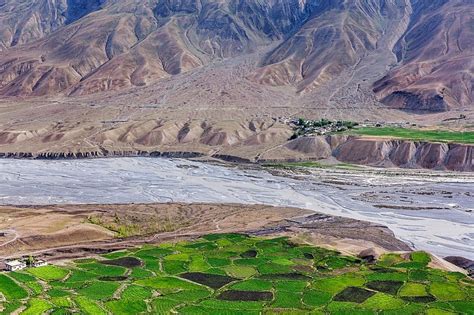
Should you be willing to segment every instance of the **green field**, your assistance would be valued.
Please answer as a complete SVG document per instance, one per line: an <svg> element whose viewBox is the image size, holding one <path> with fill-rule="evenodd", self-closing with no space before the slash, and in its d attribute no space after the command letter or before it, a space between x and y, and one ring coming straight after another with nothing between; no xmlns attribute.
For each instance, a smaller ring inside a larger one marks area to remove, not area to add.
<svg viewBox="0 0 474 315"><path fill-rule="evenodd" d="M235 234L209 235L195 241L155 246L148 245L134 249L104 255L101 259L76 260L66 267L49 266L20 272L0 274L1 314L19 313L24 314L202 314L435 314L474 314L474 281L459 273L446 272L429 268L430 256L422 252L414 252L406 259L396 253L383 256L377 264L367 264L354 257L343 256L336 252L306 245L299 245L286 238L258 238Z"/></svg>
<svg viewBox="0 0 474 315"><path fill-rule="evenodd" d="M405 128L389 127L363 127L361 128L353 129L347 133L351 134L381 137L398 138L410 140L434 142L453 143L461 143L474 144L474 131L459 132L444 130L426 130Z"/></svg>
<svg viewBox="0 0 474 315"><path fill-rule="evenodd" d="M329 164L324 164L319 162L311 161L303 161L301 162L291 162L269 163L263 164L263 167L275 168L286 169L305 168L326 169L352 170L359 170L364 169L358 165L345 163Z"/></svg>

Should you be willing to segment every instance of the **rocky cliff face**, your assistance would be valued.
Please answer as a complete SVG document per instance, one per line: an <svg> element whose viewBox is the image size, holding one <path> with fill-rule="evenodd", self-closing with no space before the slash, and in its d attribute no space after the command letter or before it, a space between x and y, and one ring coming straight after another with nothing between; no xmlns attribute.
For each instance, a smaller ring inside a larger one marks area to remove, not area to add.
<svg viewBox="0 0 474 315"><path fill-rule="evenodd" d="M292 0L155 0L145 1L123 0L40 0L24 1L2 0L0 7L0 96L86 95L131 87L149 85L199 67L208 67L224 59L235 58L258 51L267 51L254 65L255 69L246 79L254 84L293 87L296 95L307 94L317 97L318 103L332 103L341 108L353 99L360 106L366 106L373 94L382 102L391 107L406 110L440 111L472 106L473 62L472 29L473 4L471 0L435 1L405 0L316 0L312 1Z"/></svg>
<svg viewBox="0 0 474 315"><path fill-rule="evenodd" d="M474 172L474 145L469 145L369 138L340 135L313 137L303 137L288 141L292 133L288 126L269 120L254 120L231 126L216 122L196 121L177 124L173 122L151 120L145 123L132 123L117 129L112 129L102 132L97 132L91 129L91 134L81 136L87 139L88 147L75 147L73 135L59 131L43 130L32 132L0 132L0 158L61 159L71 159L128 156L191 158L205 156L236 162L253 163L318 160L333 158L346 163L384 167L419 168L429 169ZM23 151L25 147L38 148L37 150ZM69 144L61 148L61 143L64 139ZM51 145L54 149L44 149ZM11 150L18 147L21 150Z"/></svg>
<svg viewBox="0 0 474 315"><path fill-rule="evenodd" d="M326 137L314 137L302 138L292 141L284 147L302 154L299 158L323 159L333 157L342 162L365 165L389 167L414 168L418 168L459 171L474 171L474 146L470 145L440 143L420 142L401 140L383 140L341 136L330 136Z"/></svg>

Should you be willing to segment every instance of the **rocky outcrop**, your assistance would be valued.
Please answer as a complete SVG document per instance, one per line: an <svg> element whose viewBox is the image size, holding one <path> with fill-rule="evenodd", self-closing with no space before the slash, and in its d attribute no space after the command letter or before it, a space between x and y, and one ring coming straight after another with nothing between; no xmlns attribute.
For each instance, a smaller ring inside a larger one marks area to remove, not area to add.
<svg viewBox="0 0 474 315"><path fill-rule="evenodd" d="M303 138L296 139L286 144L285 147L290 150L299 152L304 154L311 158L316 159L321 159L326 158L331 155L331 151L332 152L330 143L325 138L321 137L301 137Z"/></svg>
<svg viewBox="0 0 474 315"><path fill-rule="evenodd" d="M343 162L368 165L385 166L393 166L405 168L419 168L461 171L474 171L474 146L470 145L440 143L420 142L401 140L385 140L358 138L351 137L333 151L333 156Z"/></svg>

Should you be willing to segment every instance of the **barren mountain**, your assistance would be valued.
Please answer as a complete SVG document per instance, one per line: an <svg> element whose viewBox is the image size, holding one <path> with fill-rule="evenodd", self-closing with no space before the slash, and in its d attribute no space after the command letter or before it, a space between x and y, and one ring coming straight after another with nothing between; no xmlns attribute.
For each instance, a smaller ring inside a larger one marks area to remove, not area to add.
<svg viewBox="0 0 474 315"><path fill-rule="evenodd" d="M123 0L40 0L26 1L2 0L0 7L0 95L15 96L87 95L99 92L159 84L161 80L196 68L214 66L224 59L231 59L257 52L263 53L254 61L254 69L242 80L233 83L236 87L248 85L287 86L291 88L295 99L309 94L309 99L303 100L307 105L330 104L340 107L351 101L358 106L378 103L375 98L393 108L413 110L440 111L471 106L473 97L473 16L474 4L472 0L431 1L419 0L270 0L155 0L145 1Z"/></svg>
<svg viewBox="0 0 474 315"><path fill-rule="evenodd" d="M397 56L399 66L391 70L387 76L376 82L374 91L382 102L394 108L431 111L444 111L454 108L473 106L474 92L473 86L474 80L473 72L474 68L474 0L439 0L437 1L414 1L412 16L410 24L407 30L399 40L394 49Z"/></svg>

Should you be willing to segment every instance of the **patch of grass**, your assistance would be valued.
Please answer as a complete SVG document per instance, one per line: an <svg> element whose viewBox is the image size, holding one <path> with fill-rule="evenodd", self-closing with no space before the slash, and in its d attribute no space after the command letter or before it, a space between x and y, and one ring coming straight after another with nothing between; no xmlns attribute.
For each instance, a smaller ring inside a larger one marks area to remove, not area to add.
<svg viewBox="0 0 474 315"><path fill-rule="evenodd" d="M181 304L182 302L165 298L160 297L152 301L151 305L152 305L153 312L156 314L172 314L171 310L172 310L177 306Z"/></svg>
<svg viewBox="0 0 474 315"><path fill-rule="evenodd" d="M161 269L159 260L155 258L150 258L152 259L143 259L145 269L157 273L161 273L162 270Z"/></svg>
<svg viewBox="0 0 474 315"><path fill-rule="evenodd" d="M190 255L186 253L176 253L178 254L173 254L165 256L164 259L166 261L184 261L186 262L190 260Z"/></svg>
<svg viewBox="0 0 474 315"><path fill-rule="evenodd" d="M394 265L404 261L400 254L396 254L390 253L389 254L385 254L381 256L379 260L377 261L377 265L379 265L383 267L389 267L394 266Z"/></svg>
<svg viewBox="0 0 474 315"><path fill-rule="evenodd" d="M474 314L474 301L470 300L468 301L455 301L448 303L452 306L453 310L462 314L470 314L470 315Z"/></svg>
<svg viewBox="0 0 474 315"><path fill-rule="evenodd" d="M92 283L85 287L77 290L78 293L89 298L93 300L103 300L109 298L111 298L120 285L114 282L104 282L98 281Z"/></svg>
<svg viewBox="0 0 474 315"><path fill-rule="evenodd" d="M328 310L330 314L347 314L345 315L353 314L357 311L358 304L351 302L347 302L331 301L327 306L327 310Z"/></svg>
<svg viewBox="0 0 474 315"><path fill-rule="evenodd" d="M415 297L428 296L428 293L425 285L418 283L406 283L400 290L399 295L405 297Z"/></svg>
<svg viewBox="0 0 474 315"><path fill-rule="evenodd" d="M139 314L144 312L148 309L146 303L142 300L133 300L122 299L118 300L110 301L105 303L106 308L111 311L112 314L122 315L135 314Z"/></svg>
<svg viewBox="0 0 474 315"><path fill-rule="evenodd" d="M399 314L408 315L416 315L423 314L425 309L425 306L421 304L410 303L398 309L390 310L385 310L380 314L387 315L401 315Z"/></svg>
<svg viewBox="0 0 474 315"><path fill-rule="evenodd" d="M359 287L364 285L365 281L364 277L360 275L356 274L344 274L336 277L326 278L320 279L313 283L312 287L315 289L333 294L335 294L341 291L350 286L355 287Z"/></svg>
<svg viewBox="0 0 474 315"><path fill-rule="evenodd" d="M0 292L4 295L7 300L12 302L16 300L24 299L24 298L28 297L28 294L26 290L25 290L17 284L10 278L3 274L0 274Z"/></svg>
<svg viewBox="0 0 474 315"><path fill-rule="evenodd" d="M36 277L46 281L56 280L60 280L66 277L67 276L69 272L67 270L51 265L47 265L49 266L45 266L36 268L31 268L27 271Z"/></svg>
<svg viewBox="0 0 474 315"><path fill-rule="evenodd" d="M275 295L275 298L271 306L277 308L281 308L298 309L302 307L302 302L303 294L298 292L278 291L277 291Z"/></svg>
<svg viewBox="0 0 474 315"><path fill-rule="evenodd" d="M188 266L188 270L191 272L202 272L208 270L210 267L203 255L193 255L192 257L191 255L191 260Z"/></svg>
<svg viewBox="0 0 474 315"><path fill-rule="evenodd" d="M264 258L246 258L242 259L237 259L232 262L236 265L244 265L255 266L262 265L268 262L268 260Z"/></svg>
<svg viewBox="0 0 474 315"><path fill-rule="evenodd" d="M410 254L410 257L411 261L420 263L425 265L426 267L431 261L431 257L428 253L419 251L418 252L414 252Z"/></svg>
<svg viewBox="0 0 474 315"><path fill-rule="evenodd" d="M408 262L402 262L393 266L396 268L414 269L421 269L426 267L426 264L421 262L418 262L410 261Z"/></svg>
<svg viewBox="0 0 474 315"><path fill-rule="evenodd" d="M93 273L77 269L71 271L71 275L67 278L66 283L81 282L81 283L95 279L99 276Z"/></svg>
<svg viewBox="0 0 474 315"><path fill-rule="evenodd" d="M153 293L150 289L141 286L135 285L131 284L133 285L127 286L123 292L122 291L121 299L130 300L145 300L151 298Z"/></svg>
<svg viewBox="0 0 474 315"><path fill-rule="evenodd" d="M27 307L25 311L20 314L25 315L35 315L42 314L49 310L53 308L53 306L48 302L42 299L34 298L28 301Z"/></svg>
<svg viewBox="0 0 474 315"><path fill-rule="evenodd" d="M389 310L401 309L406 303L402 300L387 294L381 293L377 293L366 300L362 305L365 308L378 311Z"/></svg>
<svg viewBox="0 0 474 315"><path fill-rule="evenodd" d="M86 314L93 315L104 315L107 313L100 307L99 307L97 303L92 300L85 297L79 296L74 299L74 300L79 307L82 312Z"/></svg>
<svg viewBox="0 0 474 315"><path fill-rule="evenodd" d="M383 272L377 273L379 272L375 273L372 273L367 275L366 277L368 281L398 281L402 282L407 280L408 278L407 274L405 273L393 272L387 273Z"/></svg>
<svg viewBox="0 0 474 315"><path fill-rule="evenodd" d="M449 311L448 311L440 309L431 308L426 311L426 315L455 315L457 314Z"/></svg>
<svg viewBox="0 0 474 315"><path fill-rule="evenodd" d="M18 301L14 301L16 302L8 303L4 303L2 304L3 308L2 314L10 314L14 312L19 309L22 305L22 303Z"/></svg>
<svg viewBox="0 0 474 315"><path fill-rule="evenodd" d="M324 265L331 269L339 269L353 265L353 261L348 259L344 257L335 256L333 257L329 257L321 262L317 262L320 267L323 261Z"/></svg>
<svg viewBox="0 0 474 315"><path fill-rule="evenodd" d="M313 290L309 290L303 293L303 303L309 306L315 307L319 307L325 305L331 300L332 296L330 293L319 291Z"/></svg>
<svg viewBox="0 0 474 315"><path fill-rule="evenodd" d="M106 258L107 259L115 259L124 257L129 255L129 252L125 250L121 250L123 251L117 251L102 255L102 257Z"/></svg>
<svg viewBox="0 0 474 315"><path fill-rule="evenodd" d="M67 308L72 306L72 303L68 297L54 297L56 298L52 298L51 300L54 305L58 307L62 307Z"/></svg>
<svg viewBox="0 0 474 315"><path fill-rule="evenodd" d="M189 290L198 289L198 290L202 288L200 285L192 283L188 281L183 280L173 277L154 277L150 278L136 281L137 284L156 289L160 290L161 289L172 289L176 291L183 290Z"/></svg>
<svg viewBox="0 0 474 315"><path fill-rule="evenodd" d="M225 258L221 258L209 257L207 259L208 264L213 267L221 267L230 265L231 262L230 259Z"/></svg>
<svg viewBox="0 0 474 315"><path fill-rule="evenodd" d="M414 129L390 127L377 128L373 127L366 127L352 130L350 133L360 135L384 137L397 138L411 140L456 143L466 143L470 144L474 143L474 132L466 131L468 132L460 132L444 130L428 130Z"/></svg>
<svg viewBox="0 0 474 315"><path fill-rule="evenodd" d="M96 274L100 276L123 276L126 271L126 269L122 267L116 266L108 266L106 267L102 264L96 262L92 262L94 263L81 264L77 266L87 271L89 271Z"/></svg>
<svg viewBox="0 0 474 315"><path fill-rule="evenodd" d="M175 275L181 273L186 272L187 270L185 261L175 260L171 260L169 261L163 261L162 263L163 271L171 275Z"/></svg>
<svg viewBox="0 0 474 315"><path fill-rule="evenodd" d="M133 268L131 273L130 276L135 279L143 279L148 278L153 276L153 275L150 271L140 268Z"/></svg>
<svg viewBox="0 0 474 315"><path fill-rule="evenodd" d="M445 301L451 301L464 300L466 297L465 293L460 289L458 285L448 283L432 282L429 288L430 293L435 296L438 300Z"/></svg>
<svg viewBox="0 0 474 315"><path fill-rule="evenodd" d="M308 281L294 281L288 280L286 281L276 281L274 285L275 289L279 291L286 291L299 292L303 292L308 285Z"/></svg>
<svg viewBox="0 0 474 315"><path fill-rule="evenodd" d="M32 293L36 296L42 293L43 293L43 287L37 282L25 282L26 286L30 289Z"/></svg>
<svg viewBox="0 0 474 315"><path fill-rule="evenodd" d="M66 291L54 288L51 288L47 293L49 296L53 298L58 297L64 297L69 296L70 293Z"/></svg>
<svg viewBox="0 0 474 315"><path fill-rule="evenodd" d="M233 265L231 266L227 266L223 268L227 273L230 276L236 278L248 278L257 274L257 272L254 267L248 266L237 266Z"/></svg>
<svg viewBox="0 0 474 315"><path fill-rule="evenodd" d="M171 254L173 251L169 249L157 247L155 248L148 248L140 250L134 253L134 257L135 256L139 258L147 258L151 257L156 258L160 258L167 255Z"/></svg>
<svg viewBox="0 0 474 315"><path fill-rule="evenodd" d="M429 272L425 270L420 270L414 269L409 271L409 279L413 281L422 282L428 281L429 279Z"/></svg>
<svg viewBox="0 0 474 315"><path fill-rule="evenodd" d="M36 281L36 278L33 276L29 274L21 272L9 272L8 275L10 277L21 283L32 282Z"/></svg>
<svg viewBox="0 0 474 315"><path fill-rule="evenodd" d="M228 301L213 299L203 301L199 303L199 307L200 306L217 309L222 309L243 311L248 310L262 310L264 306L265 302L241 301Z"/></svg>
<svg viewBox="0 0 474 315"><path fill-rule="evenodd" d="M278 274L289 273L293 270L289 267L291 266L277 264L273 263L264 263L266 264L259 265L257 268L260 274L264 275L267 274Z"/></svg>
<svg viewBox="0 0 474 315"><path fill-rule="evenodd" d="M207 298L211 295L210 291L206 290L202 289L204 290L190 290L182 291L175 293L169 294L165 296L168 299L176 301L189 302L194 302Z"/></svg>

